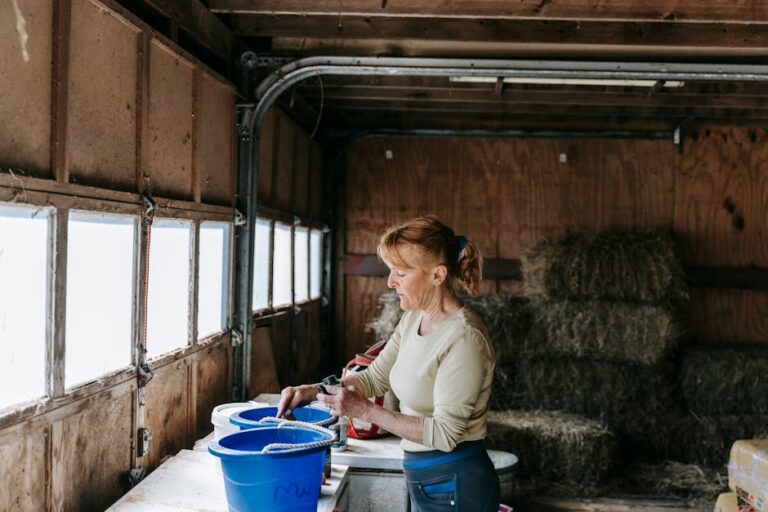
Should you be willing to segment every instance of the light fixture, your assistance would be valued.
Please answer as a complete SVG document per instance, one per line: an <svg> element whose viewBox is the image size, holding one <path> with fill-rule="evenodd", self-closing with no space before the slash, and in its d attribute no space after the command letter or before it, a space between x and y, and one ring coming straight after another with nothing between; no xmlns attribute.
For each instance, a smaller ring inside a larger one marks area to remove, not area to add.
<svg viewBox="0 0 768 512"><path fill-rule="evenodd" d="M574 78L511 77L505 77L501 80L506 84L531 84L556 85L610 86L635 87L651 87L680 88L684 86L686 82L673 80L668 81L660 80L630 79ZM499 79L495 77L475 76L460 76L456 77L450 77L450 82L483 83L497 83Z"/></svg>

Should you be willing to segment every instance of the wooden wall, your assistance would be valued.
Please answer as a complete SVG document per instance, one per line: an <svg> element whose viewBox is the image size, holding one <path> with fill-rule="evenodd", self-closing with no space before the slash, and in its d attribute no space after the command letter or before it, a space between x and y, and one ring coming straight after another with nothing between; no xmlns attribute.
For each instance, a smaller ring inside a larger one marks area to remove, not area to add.
<svg viewBox="0 0 768 512"><path fill-rule="evenodd" d="M276 106L268 111L260 135L260 156L258 176L258 194L262 217L293 223L294 215L299 217L303 224L318 227L322 226L322 155L320 146L293 120ZM256 319L253 336L250 396L263 392L277 392L284 386L317 380L320 370L321 330L320 302L316 300L300 305L297 309L289 307L274 311L261 312Z"/></svg>
<svg viewBox="0 0 768 512"><path fill-rule="evenodd" d="M432 212L477 243L486 258L517 259L532 244L545 237L618 228L639 229L673 229L681 244L686 264L697 266L729 267L768 266L768 153L765 129L720 127L698 127L685 138L682 156L670 141L628 140L555 140L378 138L359 141L347 149L345 195L345 252L349 254L374 254L379 235L389 224ZM694 337L706 342L747 342L768 341L768 293L748 290L693 288L691 294L689 325ZM363 327L376 313L376 298L386 290L386 278L348 275L345 279L345 351L348 358L374 341ZM483 291L519 291L519 281L484 282ZM392 158L387 160L385 151L392 151Z"/></svg>
<svg viewBox="0 0 768 512"><path fill-rule="evenodd" d="M139 214L144 177L149 176L153 194L160 206L157 216L181 216L195 220L231 221L235 183L235 92L233 86L111 0L24 0L17 3L26 22L28 60L24 59L12 1L0 4L0 99L0 199L61 207ZM213 406L230 400L232 376L229 336L225 333L150 363L155 375L145 388L146 414L137 414L137 375L133 366L75 390L61 391L30 406L0 414L0 510L104 510L128 489L128 472L135 463L134 448L137 425L152 430L150 453L137 462L149 472L167 457L211 431L210 416Z"/></svg>

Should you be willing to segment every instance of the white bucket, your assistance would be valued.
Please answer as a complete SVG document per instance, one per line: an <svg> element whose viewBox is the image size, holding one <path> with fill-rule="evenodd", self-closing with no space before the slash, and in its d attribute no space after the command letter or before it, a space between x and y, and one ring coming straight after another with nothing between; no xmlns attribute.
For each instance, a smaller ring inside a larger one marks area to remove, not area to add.
<svg viewBox="0 0 768 512"><path fill-rule="evenodd" d="M218 440L224 436L233 433L237 432L241 429L229 422L231 416L241 411L257 407L264 407L269 405L265 403L252 401L248 402L238 402L222 404L215 407L212 412L211 421L214 427L214 439Z"/></svg>
<svg viewBox="0 0 768 512"><path fill-rule="evenodd" d="M514 491L514 476L518 460L517 456L508 452L493 450L487 450L499 478L500 482L500 494L503 501L511 499Z"/></svg>

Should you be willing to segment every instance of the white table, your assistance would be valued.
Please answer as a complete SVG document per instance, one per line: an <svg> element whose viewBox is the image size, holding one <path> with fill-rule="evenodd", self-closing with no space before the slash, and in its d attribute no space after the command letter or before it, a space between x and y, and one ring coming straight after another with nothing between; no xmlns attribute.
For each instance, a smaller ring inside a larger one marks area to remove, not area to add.
<svg viewBox="0 0 768 512"><path fill-rule="evenodd" d="M153 511L186 512L227 512L228 508L225 493L224 482L219 459L208 453L206 444L205 450L182 450L175 456L165 462L107 510L113 512ZM321 494L318 504L317 512L333 512L347 482L347 466L333 465L331 477L321 489Z"/></svg>

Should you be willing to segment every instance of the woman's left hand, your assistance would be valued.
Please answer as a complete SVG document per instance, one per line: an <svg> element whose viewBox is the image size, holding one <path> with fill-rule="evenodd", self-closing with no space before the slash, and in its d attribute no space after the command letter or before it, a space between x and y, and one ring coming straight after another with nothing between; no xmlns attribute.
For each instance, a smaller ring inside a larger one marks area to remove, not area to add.
<svg viewBox="0 0 768 512"><path fill-rule="evenodd" d="M320 393L316 396L330 411L335 416L342 416L365 419L369 408L372 404L364 395L351 388L344 388L328 386L327 388L328 394Z"/></svg>

